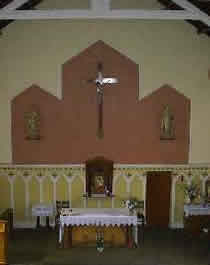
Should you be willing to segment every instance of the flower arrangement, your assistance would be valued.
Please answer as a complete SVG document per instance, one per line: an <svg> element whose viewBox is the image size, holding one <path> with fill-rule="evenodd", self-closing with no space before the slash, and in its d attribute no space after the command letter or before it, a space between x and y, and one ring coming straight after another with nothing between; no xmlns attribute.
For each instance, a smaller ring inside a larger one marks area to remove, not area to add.
<svg viewBox="0 0 210 265"><path fill-rule="evenodd" d="M102 232L98 232L97 230L96 239L96 247L97 249L100 253L103 252L104 248L104 242L103 233Z"/></svg>
<svg viewBox="0 0 210 265"><path fill-rule="evenodd" d="M128 209L130 210L128 211L132 211L131 212L135 210L135 209L142 208L144 207L143 202L144 201L139 201L139 200L135 198L131 198L123 201L123 205Z"/></svg>
<svg viewBox="0 0 210 265"><path fill-rule="evenodd" d="M189 202L192 203L196 198L200 196L200 188L198 187L199 186L193 183L189 184L191 185L186 185L185 188L185 194Z"/></svg>

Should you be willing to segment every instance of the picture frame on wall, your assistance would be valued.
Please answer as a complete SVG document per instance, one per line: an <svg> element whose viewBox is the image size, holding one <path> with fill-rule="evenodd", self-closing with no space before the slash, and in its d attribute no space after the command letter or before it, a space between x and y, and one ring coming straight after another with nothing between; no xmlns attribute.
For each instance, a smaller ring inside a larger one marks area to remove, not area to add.
<svg viewBox="0 0 210 265"><path fill-rule="evenodd" d="M105 193L105 180L103 175L96 175L94 176L93 187L93 193L98 194Z"/></svg>
<svg viewBox="0 0 210 265"><path fill-rule="evenodd" d="M108 160L102 157L97 157L93 159L86 161L86 192L88 196L88 197L95 196L110 196L112 193L113 172L113 161Z"/></svg>
<svg viewBox="0 0 210 265"><path fill-rule="evenodd" d="M205 195L207 199L207 202L210 202L210 180L207 180L205 186Z"/></svg>

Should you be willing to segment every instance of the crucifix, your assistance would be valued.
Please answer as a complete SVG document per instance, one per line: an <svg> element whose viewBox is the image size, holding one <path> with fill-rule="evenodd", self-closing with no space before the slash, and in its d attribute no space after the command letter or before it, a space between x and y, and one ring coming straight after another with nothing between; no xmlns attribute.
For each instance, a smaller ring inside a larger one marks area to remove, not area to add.
<svg viewBox="0 0 210 265"><path fill-rule="evenodd" d="M105 86L105 85L110 84L118 83L118 80L115 78L104 78L102 74L102 63L98 63L98 75L96 79L95 80L91 80L96 84L96 86L98 109L98 127L97 134L98 138L102 139L104 134L103 129L103 90Z"/></svg>

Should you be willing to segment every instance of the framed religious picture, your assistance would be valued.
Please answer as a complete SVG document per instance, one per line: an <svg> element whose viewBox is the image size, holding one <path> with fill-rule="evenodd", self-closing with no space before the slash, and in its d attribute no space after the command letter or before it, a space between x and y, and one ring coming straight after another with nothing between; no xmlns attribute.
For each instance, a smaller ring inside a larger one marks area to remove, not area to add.
<svg viewBox="0 0 210 265"><path fill-rule="evenodd" d="M97 157L94 159L86 161L86 193L88 197L95 196L102 196L100 195L107 196L111 196L112 194L112 190L113 170L113 161L108 160L102 157Z"/></svg>
<svg viewBox="0 0 210 265"><path fill-rule="evenodd" d="M205 186L205 191L206 195L205 193L206 197L206 199L209 203L210 201L210 180L207 180Z"/></svg>
<svg viewBox="0 0 210 265"><path fill-rule="evenodd" d="M103 175L95 175L94 178L94 180L92 184L92 193L97 194L103 194L105 193L105 189L106 185L105 184L105 180Z"/></svg>

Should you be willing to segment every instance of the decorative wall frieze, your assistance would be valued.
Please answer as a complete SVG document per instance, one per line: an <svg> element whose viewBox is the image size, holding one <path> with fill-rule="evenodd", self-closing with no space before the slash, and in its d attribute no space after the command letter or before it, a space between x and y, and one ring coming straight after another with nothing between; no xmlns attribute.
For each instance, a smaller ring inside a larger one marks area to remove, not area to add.
<svg viewBox="0 0 210 265"><path fill-rule="evenodd" d="M180 172L182 171L186 173L190 170L191 171L205 172L205 170L208 174L210 171L210 163L208 164L198 164L194 163L196 164L180 164L182 165L176 164L163 164L159 165L153 164L114 164L114 172L118 173L118 171L127 171L129 170L138 172L157 171L171 171ZM65 173L69 171L73 172L74 171L80 172L80 173L85 171L85 164L54 165L48 165L38 164L34 165L24 164L18 165L20 164L0 164L0 172L11 171L28 171L28 173L31 169L33 172L36 171L42 171L65 172Z"/></svg>

